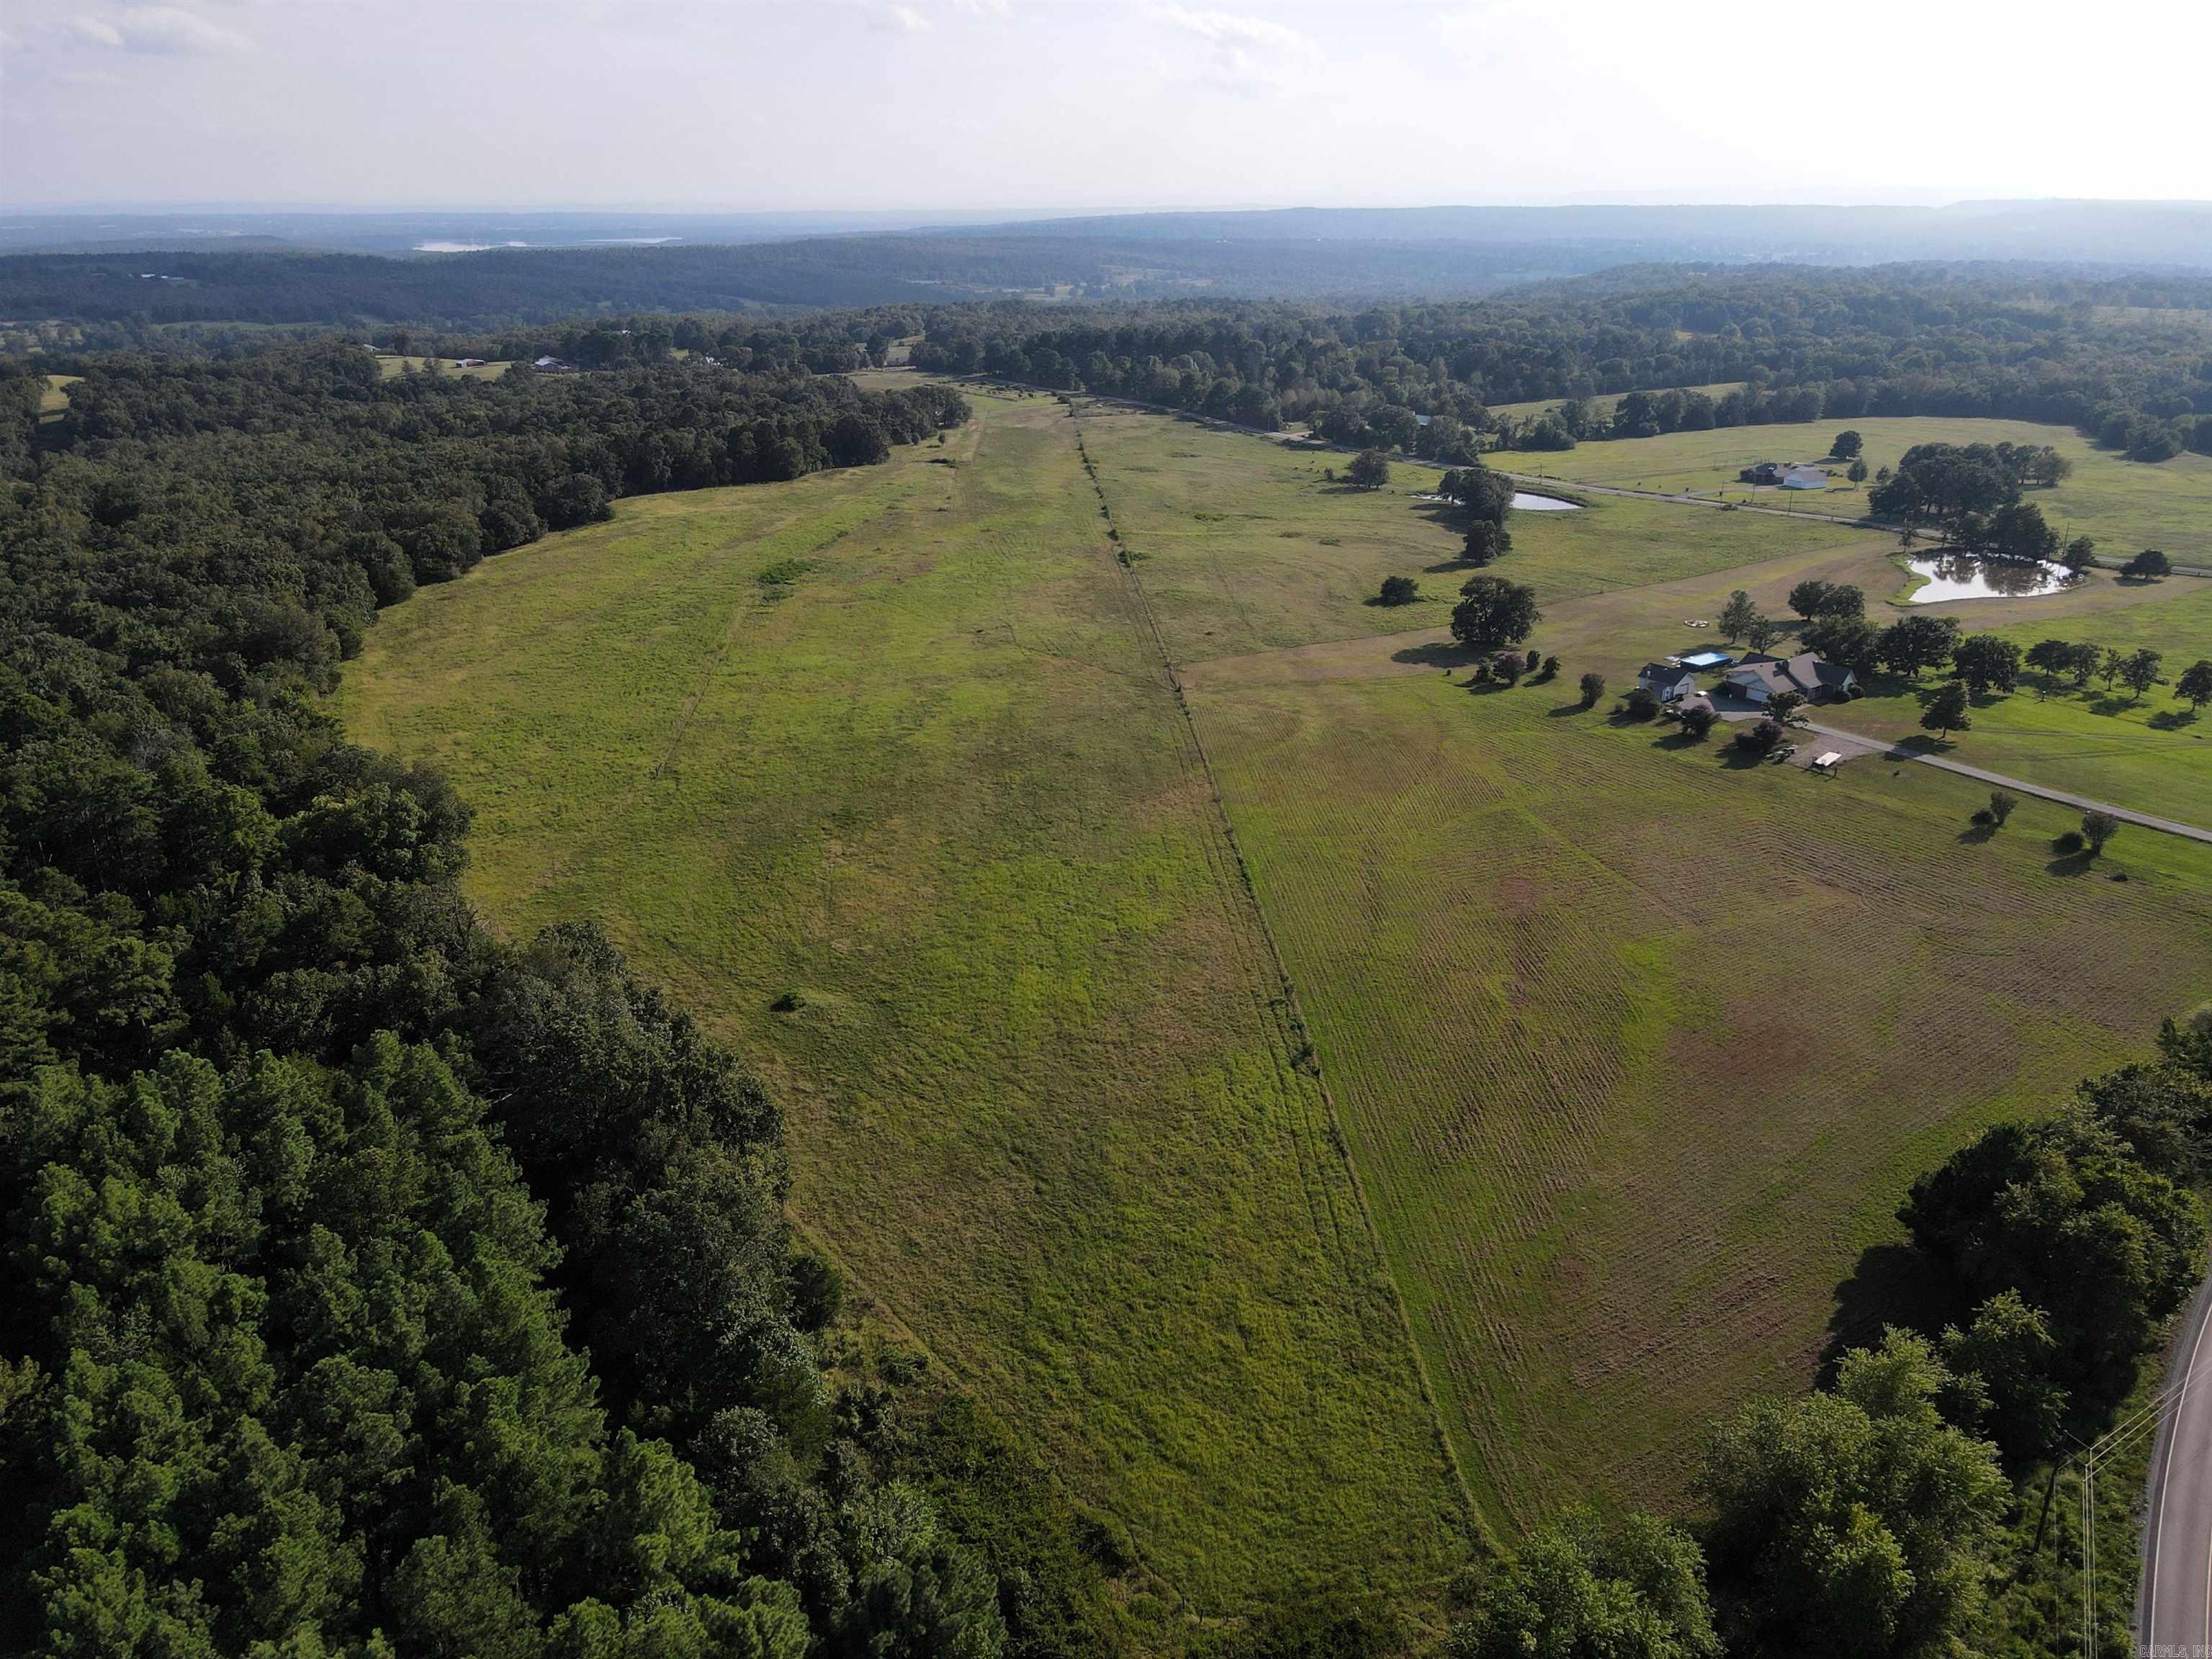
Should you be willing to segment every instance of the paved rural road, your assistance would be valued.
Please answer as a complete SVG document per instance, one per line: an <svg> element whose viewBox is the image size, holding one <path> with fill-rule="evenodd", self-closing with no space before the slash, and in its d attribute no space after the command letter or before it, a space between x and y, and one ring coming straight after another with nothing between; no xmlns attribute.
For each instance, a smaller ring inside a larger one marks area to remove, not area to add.
<svg viewBox="0 0 2212 1659"><path fill-rule="evenodd" d="M2212 830L2151 815L1980 769L1942 757L1848 731L1806 721L1801 728L1820 733L1860 754L1877 754L1892 760L1911 760L1991 785L2087 811L2104 811L2124 822L2212 845Z"/></svg>
<svg viewBox="0 0 2212 1659"><path fill-rule="evenodd" d="M2212 1654L2212 1342L2207 1341L2208 1326L2212 1326L2212 1279L2208 1279L2191 1304L2175 1344L2169 1382L2184 1385L2162 1419L2153 1453L2144 1527L2142 1580L2136 1604L2136 1651L2146 1658Z"/></svg>

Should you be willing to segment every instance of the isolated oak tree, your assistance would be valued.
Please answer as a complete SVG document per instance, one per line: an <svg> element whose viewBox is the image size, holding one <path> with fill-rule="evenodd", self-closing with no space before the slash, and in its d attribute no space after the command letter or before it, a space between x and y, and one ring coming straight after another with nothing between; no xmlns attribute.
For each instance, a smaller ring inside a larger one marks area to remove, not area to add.
<svg viewBox="0 0 2212 1659"><path fill-rule="evenodd" d="M1478 574L1462 586L1462 598L1453 611L1450 627L1455 640L1475 651L1493 651L1523 640L1541 618L1534 588L1500 577Z"/></svg>
<svg viewBox="0 0 2212 1659"><path fill-rule="evenodd" d="M2084 813L2081 822L2081 834L2089 855L2093 858L2100 856L2106 845L2121 828L2121 820L2109 811L2094 810Z"/></svg>
<svg viewBox="0 0 2212 1659"><path fill-rule="evenodd" d="M2212 700L2212 659L2200 659L2180 675L2175 683L2173 694L2177 700L2187 700L2193 713Z"/></svg>
<svg viewBox="0 0 2212 1659"><path fill-rule="evenodd" d="M1604 694L1607 688L1607 682L1603 675L1594 670L1582 674L1579 683L1581 707L1586 709L1593 707ZM2203 665L2211 672L2212 665Z"/></svg>
<svg viewBox="0 0 2212 1659"><path fill-rule="evenodd" d="M1352 485L1367 489L1377 489L1388 484L1391 476L1388 453L1381 447L1371 447L1360 452L1349 465L1346 476Z"/></svg>
<svg viewBox="0 0 2212 1659"><path fill-rule="evenodd" d="M1724 638L1730 641L1743 639L1759 612L1749 594L1745 590L1735 590L1719 614L1718 623Z"/></svg>
<svg viewBox="0 0 2212 1659"><path fill-rule="evenodd" d="M2137 699L2157 682L2162 660L2161 653L2145 647L2134 652L2121 667L2119 678L2133 693L2132 701Z"/></svg>
<svg viewBox="0 0 2212 1659"><path fill-rule="evenodd" d="M1462 557L1466 562L1480 567L1485 566L1511 550L1510 533L1501 525L1483 518L1471 524L1467 531Z"/></svg>
<svg viewBox="0 0 2212 1659"><path fill-rule="evenodd" d="M1971 729L1972 722L1967 690L1962 682L1953 680L1939 689L1923 710L1920 722L1923 728L1937 732L1947 740L1952 732Z"/></svg>

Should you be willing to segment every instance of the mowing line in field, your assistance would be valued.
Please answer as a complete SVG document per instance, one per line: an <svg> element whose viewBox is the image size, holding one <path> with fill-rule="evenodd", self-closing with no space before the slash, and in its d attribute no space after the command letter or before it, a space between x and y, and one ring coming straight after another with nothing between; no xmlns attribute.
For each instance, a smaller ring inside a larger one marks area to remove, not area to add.
<svg viewBox="0 0 2212 1659"><path fill-rule="evenodd" d="M1468 1524L1488 1547L1496 1548L1486 1518L1476 1503L1415 1333L1406 1300L1352 1155L1348 1140L1292 981L1257 895L1250 867L1238 843L1212 765L1190 709L1180 677L1114 516L1111 502L1085 452L1084 465L1109 526L1115 531L1116 560L1125 575L1171 692L1188 745L1203 773L1218 830L1235 860L1241 903L1264 943L1273 975L1281 988L1289 1034L1312 1063L1311 1075L1328 1112L1329 1133L1359 1210L1364 1237L1389 1285L1407 1354L1429 1415L1437 1445L1464 1504ZM1078 447L1082 451L1081 419L1077 416Z"/></svg>

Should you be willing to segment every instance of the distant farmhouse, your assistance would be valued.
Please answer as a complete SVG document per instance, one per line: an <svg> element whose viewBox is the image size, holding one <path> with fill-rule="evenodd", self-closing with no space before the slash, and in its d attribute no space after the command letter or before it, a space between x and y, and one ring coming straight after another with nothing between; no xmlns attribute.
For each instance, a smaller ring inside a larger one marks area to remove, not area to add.
<svg viewBox="0 0 2212 1659"><path fill-rule="evenodd" d="M1802 490L1824 490L1830 483L1830 476L1825 469L1811 465L1764 461L1741 470L1739 474L1740 483Z"/></svg>
<svg viewBox="0 0 2212 1659"><path fill-rule="evenodd" d="M1654 693L1663 705L1698 692L1695 672L1687 666L1674 663L1647 663L1638 673L1638 686Z"/></svg>
<svg viewBox="0 0 2212 1659"><path fill-rule="evenodd" d="M576 372L575 366L552 356L543 356L534 361L533 367L538 372L551 374Z"/></svg>
<svg viewBox="0 0 2212 1659"><path fill-rule="evenodd" d="M1747 702L1763 705L1780 692L1796 692L1811 702L1851 696L1856 689L1855 674L1847 667L1826 662L1809 651L1786 659L1753 652L1724 674L1726 685Z"/></svg>

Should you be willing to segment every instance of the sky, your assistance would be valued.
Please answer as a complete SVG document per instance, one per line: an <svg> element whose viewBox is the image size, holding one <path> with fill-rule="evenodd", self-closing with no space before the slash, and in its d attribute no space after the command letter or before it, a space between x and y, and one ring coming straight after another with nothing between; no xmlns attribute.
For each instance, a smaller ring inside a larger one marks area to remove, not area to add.
<svg viewBox="0 0 2212 1659"><path fill-rule="evenodd" d="M1983 197L2212 198L2199 85L2212 53L2212 6L2203 0L2138 0L2114 20L2075 0L1870 0L1797 12L1766 0L1364 0L1186 4L1172 0L0 0L0 206L187 205L1085 211L1145 208L1583 202L1938 202Z"/></svg>

